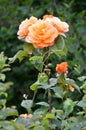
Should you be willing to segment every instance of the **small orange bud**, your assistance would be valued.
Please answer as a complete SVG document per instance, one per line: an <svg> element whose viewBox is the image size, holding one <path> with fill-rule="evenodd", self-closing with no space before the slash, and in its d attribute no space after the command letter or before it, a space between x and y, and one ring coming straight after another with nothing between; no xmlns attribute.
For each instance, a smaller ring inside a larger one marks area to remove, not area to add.
<svg viewBox="0 0 86 130"><path fill-rule="evenodd" d="M28 118L32 118L32 114L30 114L29 113Z"/></svg>
<svg viewBox="0 0 86 130"><path fill-rule="evenodd" d="M32 114L26 115L28 114L21 114L20 117L25 118L32 118Z"/></svg>
<svg viewBox="0 0 86 130"><path fill-rule="evenodd" d="M74 92L75 89L74 88L72 85L68 85L69 90L72 92Z"/></svg>
<svg viewBox="0 0 86 130"><path fill-rule="evenodd" d="M68 65L67 62L63 62L61 63L56 65L56 71L59 73L66 73Z"/></svg>
<svg viewBox="0 0 86 130"><path fill-rule="evenodd" d="M21 114L20 117L25 118L27 118L27 114Z"/></svg>

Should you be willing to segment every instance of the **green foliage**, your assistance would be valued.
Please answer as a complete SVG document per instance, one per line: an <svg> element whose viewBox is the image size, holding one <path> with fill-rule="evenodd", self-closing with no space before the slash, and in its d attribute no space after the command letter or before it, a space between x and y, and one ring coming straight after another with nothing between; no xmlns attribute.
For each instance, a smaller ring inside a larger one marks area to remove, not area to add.
<svg viewBox="0 0 86 130"><path fill-rule="evenodd" d="M20 63L24 58L25 56L26 58L27 54L25 51L21 50L12 58L9 58L9 63L13 63L16 59L19 59Z"/></svg>
<svg viewBox="0 0 86 130"><path fill-rule="evenodd" d="M34 65L37 70L42 71L43 63L42 64L43 58L42 56L34 56L29 59L32 64Z"/></svg>
<svg viewBox="0 0 86 130"><path fill-rule="evenodd" d="M0 52L1 50L0 57L0 129L3 130L52 130L50 129L57 130L86 130L86 73L85 75L86 67L86 43L85 45L86 39L86 16L85 18L86 12L86 3L84 0L80 1L70 0L71 1L66 0L62 1L50 0L46 0L42 1L38 0L26 0L22 1L22 0L17 1L5 0L0 0L0 21L1 25L0 32ZM31 43L24 43L23 45L23 40L19 41L17 37L17 32L20 22L27 18L31 16L35 16L41 18L45 14L52 14L55 16L60 17L62 21L66 21L69 23L70 29L69 33L66 34L67 38L60 36L56 39L54 46L42 50L34 49ZM62 61L67 61L69 66L67 74L55 74L55 67L57 63ZM70 92L69 85L73 87L74 91ZM14 82L14 84L6 81L10 80ZM8 57L12 57L13 58L8 58L3 54L5 53ZM16 99L16 107L10 105L14 105ZM26 111L22 111L22 107L26 109ZM23 94L27 94L27 97L24 97ZM8 72L11 70L10 65L11 63L12 71ZM23 115L24 117L21 116L21 113L24 113ZM31 118L29 114L33 114ZM19 109L20 114L17 114ZM15 108L19 106L18 110ZM11 84L13 87L10 88Z"/></svg>
<svg viewBox="0 0 86 130"><path fill-rule="evenodd" d="M56 76L52 77L51 69L49 65L50 64L48 59L51 55L53 51L57 57L59 57L63 55L60 53L55 53L58 51L64 51L65 44L63 39L62 37L58 37L58 38L56 41L56 45L53 46L48 49L39 50L31 47L30 50L28 49L33 55L29 57L29 62L39 71L37 79L31 86L30 84L30 90L34 91L34 93L32 99L25 97L25 100L23 100L20 105L26 109L28 113L23 115L25 117L21 117L21 116L17 118L16 122L21 123L23 124L26 129L39 130L40 128L43 129L48 130L52 129L56 130L58 128L61 130L61 129L70 130L75 129L75 125L80 123L81 122L79 121L84 122L85 119L85 115L82 119L83 114L82 116L83 113L86 114L85 110L84 110L86 106L85 104L86 100L86 96L84 95L81 100L82 101L77 101L80 99L73 100L72 98L75 90L79 91L77 93L81 94L81 92L80 87L81 89L85 89L83 86L79 87L75 81L75 80L68 78L68 76L67 72L65 73L58 73ZM28 53L27 49L25 49L26 46L30 47L29 46L24 44L24 48L23 48L22 52ZM84 79L85 81L85 76L81 77L78 77L78 79L81 83ZM17 54L14 56L16 61L17 57L20 61L20 59L22 55L18 55L18 57ZM43 92L41 94L42 98L38 98L39 93L39 90L43 90ZM80 111L80 107L82 107L82 112L77 112ZM37 95L38 101L36 102L35 100ZM82 124L82 128L84 128L84 123ZM23 55L22 60L25 58ZM71 86L73 89L73 90L69 87ZM76 129L79 129L79 127L76 127ZM25 126L28 124L29 124L29 126ZM31 114L31 117L28 116ZM56 122L60 121L59 122L59 123ZM72 93L71 95L69 94ZM70 117L71 114L71 119ZM61 45L62 43L62 47ZM59 101L60 99L60 103ZM34 109L35 107L35 111ZM75 113L76 111L76 115Z"/></svg>
<svg viewBox="0 0 86 130"><path fill-rule="evenodd" d="M33 102L32 100L23 100L21 104L22 107L26 108L28 112L30 111L32 106Z"/></svg>
<svg viewBox="0 0 86 130"><path fill-rule="evenodd" d="M58 55L66 55L67 53L67 48L66 50L64 40L62 36L59 36L58 38L57 36L56 43L54 46L50 47L51 53L54 53Z"/></svg>
<svg viewBox="0 0 86 130"><path fill-rule="evenodd" d="M3 120L7 118L8 117L14 116L18 116L18 111L16 109L12 108L6 108L7 98L8 98L7 89L14 83L10 82L5 82L6 75L5 72L12 70L10 69L10 65L7 63L7 59L8 59L5 55L4 57L4 53L0 53L0 120ZM12 126L7 127L9 128ZM0 124L1 126L1 121Z"/></svg>
<svg viewBox="0 0 86 130"><path fill-rule="evenodd" d="M64 115L66 117L72 112L74 107L76 103L72 101L72 100L67 98L65 102L64 100L64 104L63 108L65 112Z"/></svg>

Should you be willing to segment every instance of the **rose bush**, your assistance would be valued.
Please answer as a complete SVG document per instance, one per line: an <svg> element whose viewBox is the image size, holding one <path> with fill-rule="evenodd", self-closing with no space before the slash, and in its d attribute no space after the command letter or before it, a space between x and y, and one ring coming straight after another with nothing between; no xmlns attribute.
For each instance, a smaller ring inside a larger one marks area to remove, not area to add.
<svg viewBox="0 0 86 130"><path fill-rule="evenodd" d="M23 49L18 52L17 53L13 58L9 58L9 64L13 63L16 59L19 59L20 63L23 59L27 58L27 64L28 62L36 68L38 73L37 80L31 85L29 87L33 95L31 98L28 93L21 96L24 98L21 103L21 107L25 108L26 112L17 114L19 113L15 110L17 109L12 109L5 111L6 109L5 110L3 103L1 106L1 113L0 117L2 121L0 124L0 128L6 129L6 125L8 125L7 130L13 129L14 130L64 130L76 130L74 129L81 130L85 130L86 118L86 82L85 82L80 86L78 86L76 82L72 79L70 78L69 73L69 65L67 61L68 60L65 60L59 63L59 58L62 56L66 57L64 56L67 54L66 47L64 40L65 33L69 30L69 25L65 22L63 22L58 18L51 15L45 15L44 14L43 19L38 19L35 17L30 17L30 19L26 19L19 25L18 36L19 39L23 39L24 41ZM5 60L1 60L0 62L1 78L2 82L4 78L4 77L3 73L2 73L5 66ZM54 70L52 70L52 67L54 63L55 62L50 59L54 54L56 59L55 58L56 63L54 67ZM77 99L74 99L74 94L75 96L76 92L80 94L81 98L81 100ZM83 77L83 76L78 78L79 81L83 81L86 80L86 77ZM8 114L10 118L8 122L4 122L3 119L7 121ZM1 55L1 59L4 59L2 53ZM4 112L6 112L6 116L5 117Z"/></svg>
<svg viewBox="0 0 86 130"><path fill-rule="evenodd" d="M45 15L44 14L43 19L39 19L35 18L35 20L35 22L31 22L31 24L27 24L27 21L25 25L26 20L21 23L19 27L19 30L17 34L20 39L24 39L25 42L23 46L23 50L20 50L14 57L10 59L10 62L14 62L17 58L21 61L25 58L23 57L29 57L29 62L37 69L39 73L38 74L37 81L35 82L30 86L29 86L31 91L33 91L33 96L31 100L28 95L24 96L26 98L21 102L21 106L25 108L27 110L27 114L23 114L18 117L15 121L17 123L23 123L26 129L35 130L43 129L44 130L58 130L56 129L63 130L73 130L74 128L78 129L78 127L75 127L76 123L79 124L80 129L80 122L79 118L80 118L81 120L82 116L81 114L80 117L75 118L73 112L76 106L79 109L78 107L80 103L76 100L73 100L71 96L72 95L77 91L80 93L80 88L73 79L68 78L69 72L69 66L67 62L65 61L60 63L58 62L58 57L64 56L67 54L66 47L64 40L65 35L66 36L65 32L69 31L69 25L65 22L62 21L58 18L51 15ZM55 69L55 73L53 77L52 70L52 64L49 59L52 55L56 55L57 59L55 59L57 62ZM39 97L40 95L39 91L40 91L43 90L41 94L42 97L37 99L36 96ZM84 121L82 126L84 128L85 128ZM29 22L31 18L35 17L30 17L30 19L28 19ZM83 121L86 118L84 117L83 117ZM78 113L77 109L75 113ZM76 121L72 119L77 119ZM25 35L20 35L23 34Z"/></svg>

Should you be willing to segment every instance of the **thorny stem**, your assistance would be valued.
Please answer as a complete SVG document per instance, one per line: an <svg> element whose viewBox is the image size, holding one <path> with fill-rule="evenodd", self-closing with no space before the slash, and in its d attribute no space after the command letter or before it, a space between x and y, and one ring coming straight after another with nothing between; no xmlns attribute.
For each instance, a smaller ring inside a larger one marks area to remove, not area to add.
<svg viewBox="0 0 86 130"><path fill-rule="evenodd" d="M37 90L34 91L33 100L32 98L33 101L33 103L37 92Z"/></svg>
<svg viewBox="0 0 86 130"><path fill-rule="evenodd" d="M50 50L48 49L45 53L43 57L44 61L43 64L42 72L44 71L46 70L44 70L46 65L48 61L47 60L50 55ZM48 94L48 100L49 108L49 112L51 112L51 92L50 88L47 90ZM47 83L50 84L49 78L50 74L50 71L47 70L46 73L48 75L48 79ZM50 119L49 121L51 125L52 121L52 120ZM52 130L51 128L50 130Z"/></svg>
<svg viewBox="0 0 86 130"><path fill-rule="evenodd" d="M51 92L49 88L48 91L48 100L49 108L49 112L51 112Z"/></svg>
<svg viewBox="0 0 86 130"><path fill-rule="evenodd" d="M47 63L47 60L50 55L50 50L48 49L44 55L44 65L48 64ZM49 112L51 112L51 92L49 88L48 91L48 100L49 108ZM48 72L48 69L46 72L48 76L48 80L47 83L50 84L49 78L50 74L50 72ZM41 71L44 71L44 67L46 66L43 66L43 70Z"/></svg>
<svg viewBox="0 0 86 130"><path fill-rule="evenodd" d="M43 62L43 66L42 71L43 73L46 63L47 60L50 55L49 49L48 51L46 51L43 57L44 61Z"/></svg>
<svg viewBox="0 0 86 130"><path fill-rule="evenodd" d="M51 112L51 91L49 87L48 92L48 100L49 108L49 112ZM52 120L50 119L49 121L51 125L52 121ZM48 84L50 84L49 79L48 80ZM50 130L52 130L51 128Z"/></svg>

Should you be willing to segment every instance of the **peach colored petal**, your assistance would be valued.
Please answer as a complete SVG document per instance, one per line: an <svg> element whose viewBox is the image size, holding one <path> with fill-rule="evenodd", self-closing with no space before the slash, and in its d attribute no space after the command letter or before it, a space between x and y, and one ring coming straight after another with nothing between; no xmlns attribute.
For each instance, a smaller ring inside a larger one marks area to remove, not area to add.
<svg viewBox="0 0 86 130"><path fill-rule="evenodd" d="M28 30L30 26L36 22L37 22L37 18L32 16L32 17L29 18L31 19L26 19L20 23L22 24L19 25L19 29L17 33L19 39L25 38L28 34L29 32L29 30Z"/></svg>
<svg viewBox="0 0 86 130"><path fill-rule="evenodd" d="M47 15L49 14L43 16L44 21L46 18L53 18L53 15Z"/></svg>
<svg viewBox="0 0 86 130"><path fill-rule="evenodd" d="M66 36L63 34L68 31L69 31L69 26L66 22L62 22L59 18L49 15L46 16L46 15L42 18L44 18L44 20L49 22L56 28L60 35Z"/></svg>
<svg viewBox="0 0 86 130"><path fill-rule="evenodd" d="M28 42L32 43L35 48L42 48L50 46L52 46L54 43L55 38L58 36L58 32L55 27L51 26L53 25L49 23L48 22L43 20L40 20L34 24L33 25L29 27L29 34L26 38L25 40Z"/></svg>

